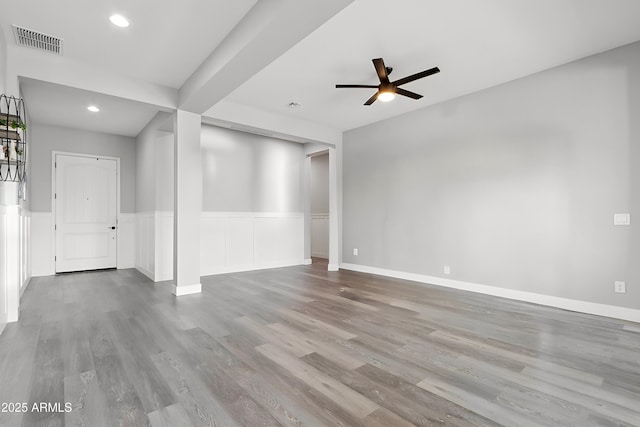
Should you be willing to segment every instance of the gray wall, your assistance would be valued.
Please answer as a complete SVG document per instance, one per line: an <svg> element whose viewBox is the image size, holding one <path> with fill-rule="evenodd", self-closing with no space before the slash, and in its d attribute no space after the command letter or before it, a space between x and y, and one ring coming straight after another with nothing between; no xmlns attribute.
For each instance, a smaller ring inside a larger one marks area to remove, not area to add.
<svg viewBox="0 0 640 427"><path fill-rule="evenodd" d="M632 212L632 224L640 220L640 42L464 97L348 132L344 135L344 221L343 250L344 262L443 277L443 265L451 265L452 279L575 299L640 309L640 226L613 226L613 213ZM614 294L614 280L627 281L627 294ZM352 248L359 248L359 256L352 256ZM414 102L401 99L393 102Z"/></svg>
<svg viewBox="0 0 640 427"><path fill-rule="evenodd" d="M67 128L31 124L30 129L30 145L29 150L31 166L29 179L30 185L31 210L37 212L51 212L51 161L52 151L58 151L116 157L120 158L121 186L121 213L134 213L135 203L135 180L136 150L134 138L109 134L91 132Z"/></svg>
<svg viewBox="0 0 640 427"><path fill-rule="evenodd" d="M174 134L155 130L152 125L142 131L136 139L136 189L135 212L174 211Z"/></svg>
<svg viewBox="0 0 640 427"><path fill-rule="evenodd" d="M328 153L311 157L311 174L310 178L311 184L310 194L311 208L311 213L314 214L324 213L325 214L329 213L329 157Z"/></svg>
<svg viewBox="0 0 640 427"><path fill-rule="evenodd" d="M174 133L163 133L158 138L156 142L155 165L156 163L156 210L161 211L174 211Z"/></svg>
<svg viewBox="0 0 640 427"><path fill-rule="evenodd" d="M150 212L155 211L156 176L155 173L156 168L155 163L155 143L158 132L155 130L146 128L137 136L135 145L136 153L136 189L135 212Z"/></svg>
<svg viewBox="0 0 640 427"><path fill-rule="evenodd" d="M304 149L302 144L206 125L202 125L202 132L203 211L252 212L303 212L302 199L302 188Z"/></svg>

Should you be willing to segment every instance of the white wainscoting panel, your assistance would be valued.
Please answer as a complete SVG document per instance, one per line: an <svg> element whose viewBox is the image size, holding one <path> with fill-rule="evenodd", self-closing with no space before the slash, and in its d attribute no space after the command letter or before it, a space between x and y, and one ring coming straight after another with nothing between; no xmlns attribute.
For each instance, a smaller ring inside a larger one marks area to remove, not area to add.
<svg viewBox="0 0 640 427"><path fill-rule="evenodd" d="M118 234L117 257L117 269L133 268L135 267L136 255L136 216L132 213L121 213L118 220Z"/></svg>
<svg viewBox="0 0 640 427"><path fill-rule="evenodd" d="M8 297L7 268L7 252L9 249L7 246L8 242L7 235L7 212L5 207L0 203L0 332L1 334L8 321Z"/></svg>
<svg viewBox="0 0 640 427"><path fill-rule="evenodd" d="M154 281L172 280L173 276L173 212L158 211L156 212L145 212L135 214L136 220L136 239L135 243L136 249L135 268Z"/></svg>
<svg viewBox="0 0 640 427"><path fill-rule="evenodd" d="M30 231L30 213L16 205L8 206L0 205L0 332L8 322L14 322L18 320L19 312L20 296L28 284L31 277L29 249Z"/></svg>
<svg viewBox="0 0 640 427"><path fill-rule="evenodd" d="M303 252L303 214L299 213L286 214L268 213L203 212L201 216L201 236L200 241L201 275L207 275L302 264L304 263ZM168 212L137 213L137 251L136 268L155 281L171 280L173 276L173 214Z"/></svg>
<svg viewBox="0 0 640 427"><path fill-rule="evenodd" d="M286 217L281 219L279 226L280 236L276 241L279 258L278 263L283 263L287 265L304 265L304 215L302 213L297 217Z"/></svg>
<svg viewBox="0 0 640 427"><path fill-rule="evenodd" d="M224 269L226 264L226 235L227 219L222 217L210 216L202 215L201 220L200 259L201 271L220 271Z"/></svg>
<svg viewBox="0 0 640 427"><path fill-rule="evenodd" d="M201 275L215 274L217 272L225 272L247 270L251 269L253 265L253 254L254 232L253 217L239 217L229 216L223 219L226 219L225 234L225 255L224 268L220 270L207 269L212 260L206 258L201 266ZM208 236L201 235L201 239L208 239ZM218 264L219 260L213 260L213 264Z"/></svg>
<svg viewBox="0 0 640 427"><path fill-rule="evenodd" d="M173 223L174 219L173 212L156 212L155 223L155 281L173 280Z"/></svg>
<svg viewBox="0 0 640 427"><path fill-rule="evenodd" d="M136 213L136 239L135 243L136 249L135 268L144 274L152 280L155 280L155 212Z"/></svg>
<svg viewBox="0 0 640 427"><path fill-rule="evenodd" d="M300 213L226 212L203 212L201 219L201 276L225 273L304 264L304 215Z"/></svg>
<svg viewBox="0 0 640 427"><path fill-rule="evenodd" d="M31 212L31 242L30 244L32 276L36 277L41 276L49 276L55 274L54 254L55 254L54 243L54 234L53 214L50 212Z"/></svg>
<svg viewBox="0 0 640 427"><path fill-rule="evenodd" d="M312 214L311 223L311 256L325 259L329 259L329 231L330 217L328 213L321 213L317 214Z"/></svg>
<svg viewBox="0 0 640 427"><path fill-rule="evenodd" d="M21 209L20 212L20 228L19 243L20 247L19 252L19 271L20 297L23 294L31 278L31 253L30 249L31 241L31 212Z"/></svg>

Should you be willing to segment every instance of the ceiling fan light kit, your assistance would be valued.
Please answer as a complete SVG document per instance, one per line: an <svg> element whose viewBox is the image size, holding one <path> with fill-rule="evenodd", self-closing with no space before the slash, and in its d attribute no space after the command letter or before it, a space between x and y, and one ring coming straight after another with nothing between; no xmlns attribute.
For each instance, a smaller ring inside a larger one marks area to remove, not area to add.
<svg viewBox="0 0 640 427"><path fill-rule="evenodd" d="M385 91L378 91L376 99L382 102L388 102L394 99L395 97L395 91L388 89L383 90Z"/></svg>
<svg viewBox="0 0 640 427"><path fill-rule="evenodd" d="M396 94L402 95L416 100L422 98L422 95L400 88L399 86L440 72L439 68L435 67L400 79L392 82L389 79L389 74L394 70L390 67L386 67L382 58L377 58L372 60L374 66L380 81L380 85L366 85L344 84L337 84L335 88L373 88L377 89L376 93L363 104L370 105L377 100L384 102L392 101Z"/></svg>

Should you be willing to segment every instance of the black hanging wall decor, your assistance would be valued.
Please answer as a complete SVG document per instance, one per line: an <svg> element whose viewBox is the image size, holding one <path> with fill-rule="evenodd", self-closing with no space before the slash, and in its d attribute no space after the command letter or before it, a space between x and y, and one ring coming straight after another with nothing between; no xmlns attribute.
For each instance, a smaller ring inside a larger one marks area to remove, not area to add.
<svg viewBox="0 0 640 427"><path fill-rule="evenodd" d="M21 182L25 179L26 164L27 130L25 108L23 99L3 94L0 97L0 181Z"/></svg>

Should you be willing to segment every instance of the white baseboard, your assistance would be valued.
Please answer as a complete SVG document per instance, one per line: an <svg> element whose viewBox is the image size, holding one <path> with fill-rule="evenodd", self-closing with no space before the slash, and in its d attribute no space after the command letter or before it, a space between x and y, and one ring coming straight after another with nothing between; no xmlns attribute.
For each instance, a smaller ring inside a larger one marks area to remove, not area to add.
<svg viewBox="0 0 640 427"><path fill-rule="evenodd" d="M304 261L304 265L310 265L312 264L312 260L310 257L309 259L305 259Z"/></svg>
<svg viewBox="0 0 640 427"><path fill-rule="evenodd" d="M155 278L153 272L150 271L140 266L136 265L135 268L138 271L150 279L155 282Z"/></svg>
<svg viewBox="0 0 640 427"><path fill-rule="evenodd" d="M619 319L640 323L640 310L565 298L480 284L418 274L347 263L343 263L339 266L344 269L390 277L467 291L549 306L567 310Z"/></svg>
<svg viewBox="0 0 640 427"><path fill-rule="evenodd" d="M200 293L202 291L200 282L199 284L189 285L177 286L173 283L172 288L173 288L172 293L177 296L181 296Z"/></svg>
<svg viewBox="0 0 640 427"><path fill-rule="evenodd" d="M201 275L203 276L211 276L223 274L235 273L269 269L277 268L288 267L307 264L307 260L300 261L296 260L287 261L278 263L271 263L252 265L237 265L225 267L217 267L211 270L206 274ZM310 265L312 260L308 260Z"/></svg>
<svg viewBox="0 0 640 427"><path fill-rule="evenodd" d="M327 270L330 271L339 271L340 267L339 265L335 264L328 264L328 266Z"/></svg>
<svg viewBox="0 0 640 427"><path fill-rule="evenodd" d="M21 298L24 292L30 283L31 279L31 276L27 277L23 285L20 289L20 298Z"/></svg>
<svg viewBox="0 0 640 427"><path fill-rule="evenodd" d="M312 252L312 257L320 258L324 259L328 259L329 258L329 254L324 252Z"/></svg>

